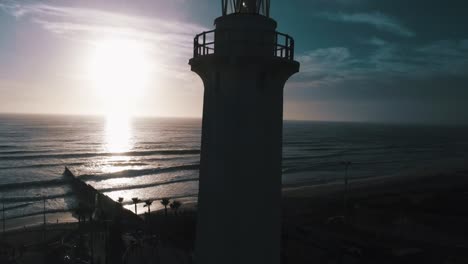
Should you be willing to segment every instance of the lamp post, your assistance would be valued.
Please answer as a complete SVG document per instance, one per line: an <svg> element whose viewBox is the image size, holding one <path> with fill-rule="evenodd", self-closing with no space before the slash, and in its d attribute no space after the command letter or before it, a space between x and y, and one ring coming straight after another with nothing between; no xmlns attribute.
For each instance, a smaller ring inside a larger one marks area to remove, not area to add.
<svg viewBox="0 0 468 264"><path fill-rule="evenodd" d="M2 196L2 217L3 233L3 237L5 234L5 202Z"/></svg>
<svg viewBox="0 0 468 264"><path fill-rule="evenodd" d="M43 239L45 243L46 237L46 199L44 195L42 196L43 200Z"/></svg>
<svg viewBox="0 0 468 264"><path fill-rule="evenodd" d="M346 224L348 220L348 171L349 167L352 163L349 161L340 162L345 166L344 185L344 191L343 202L344 218Z"/></svg>
<svg viewBox="0 0 468 264"><path fill-rule="evenodd" d="M46 237L46 198L44 194L40 194L42 195L37 195L37 197L41 197L43 202L43 240L45 243Z"/></svg>

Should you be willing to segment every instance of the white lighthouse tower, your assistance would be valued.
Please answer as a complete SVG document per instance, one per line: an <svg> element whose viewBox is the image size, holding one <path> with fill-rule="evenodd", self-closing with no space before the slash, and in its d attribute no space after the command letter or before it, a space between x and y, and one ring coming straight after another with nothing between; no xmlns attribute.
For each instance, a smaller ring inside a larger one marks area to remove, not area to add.
<svg viewBox="0 0 468 264"><path fill-rule="evenodd" d="M197 232L195 264L280 264L281 208L283 89L288 78L299 70L299 63L294 60L294 42L291 37L276 31L277 23L269 17L270 0L222 0L222 16L215 20L216 30L201 33L195 37L193 58L189 62L191 69L201 77L205 87L204 96Z"/></svg>

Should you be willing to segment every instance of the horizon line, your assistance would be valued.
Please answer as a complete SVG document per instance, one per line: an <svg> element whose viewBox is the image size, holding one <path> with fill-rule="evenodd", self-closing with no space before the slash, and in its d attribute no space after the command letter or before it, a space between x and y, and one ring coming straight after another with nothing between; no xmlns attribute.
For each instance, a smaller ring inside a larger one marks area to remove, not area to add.
<svg viewBox="0 0 468 264"><path fill-rule="evenodd" d="M291 122L306 122L339 123L368 124L385 125L412 125L419 126L417 125L428 126L462 126L460 127L468 126L468 123L440 122L428 122L400 121L402 122L394 121L387 121L365 120L337 120L329 119L331 120L319 119L301 119L287 118L282 121ZM0 112L0 117L1 115L34 116L46 116L79 117L87 117L104 118L107 116L104 114L90 114L82 113L84 114L72 113L39 113L17 112ZM203 118L200 116L169 116L147 115L134 115L129 118L142 119L193 119L200 120Z"/></svg>

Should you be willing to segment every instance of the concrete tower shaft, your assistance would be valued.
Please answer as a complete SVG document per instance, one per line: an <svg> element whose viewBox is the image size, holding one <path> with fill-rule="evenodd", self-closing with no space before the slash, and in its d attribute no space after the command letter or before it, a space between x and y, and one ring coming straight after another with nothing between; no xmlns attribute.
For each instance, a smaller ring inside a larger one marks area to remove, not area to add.
<svg viewBox="0 0 468 264"><path fill-rule="evenodd" d="M283 95L283 87L288 78L299 70L299 63L294 60L294 42L291 37L276 32L276 22L268 17L256 14L237 13L220 17L215 21L216 29L195 36L194 57L190 61L191 69L200 76L204 84L204 98L202 132L196 252L196 263L201 264L222 263L235 264L280 264L281 210L281 182Z"/></svg>

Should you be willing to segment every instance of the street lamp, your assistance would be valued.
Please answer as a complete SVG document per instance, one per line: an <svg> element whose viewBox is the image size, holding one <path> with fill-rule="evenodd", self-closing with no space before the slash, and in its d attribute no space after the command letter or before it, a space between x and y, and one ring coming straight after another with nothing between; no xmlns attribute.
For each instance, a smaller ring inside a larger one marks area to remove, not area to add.
<svg viewBox="0 0 468 264"><path fill-rule="evenodd" d="M344 185L344 193L343 202L344 218L346 224L348 220L348 170L350 166L352 163L349 161L344 161L340 163L345 166Z"/></svg>
<svg viewBox="0 0 468 264"><path fill-rule="evenodd" d="M43 203L43 240L45 243L46 237L46 199L45 195L41 194L42 195L37 195L38 197L42 197Z"/></svg>
<svg viewBox="0 0 468 264"><path fill-rule="evenodd" d="M6 222L5 217L5 204L4 197L2 197L2 217L3 233L3 237L5 234L5 220Z"/></svg>

